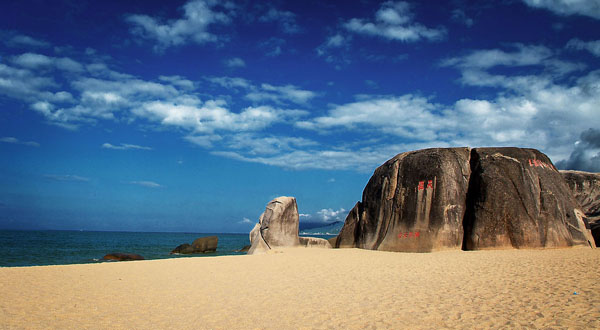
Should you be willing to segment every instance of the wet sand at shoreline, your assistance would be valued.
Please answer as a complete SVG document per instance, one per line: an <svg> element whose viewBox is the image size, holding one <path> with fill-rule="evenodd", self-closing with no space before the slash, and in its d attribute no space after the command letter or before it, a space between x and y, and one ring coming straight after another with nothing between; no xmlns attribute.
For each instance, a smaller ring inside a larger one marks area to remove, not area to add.
<svg viewBox="0 0 600 330"><path fill-rule="evenodd" d="M95 264L13 268L0 268L0 328L68 328L155 329L159 328L196 329L265 329L430 328L600 328L600 249L581 248L538 250L456 251L428 253L400 253L347 249L297 249L274 251L264 255L186 258Z"/></svg>

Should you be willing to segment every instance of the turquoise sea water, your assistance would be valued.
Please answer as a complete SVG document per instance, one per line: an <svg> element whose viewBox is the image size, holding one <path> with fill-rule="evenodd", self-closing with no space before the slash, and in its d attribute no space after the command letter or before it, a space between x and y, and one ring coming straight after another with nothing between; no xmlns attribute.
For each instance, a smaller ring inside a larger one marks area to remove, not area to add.
<svg viewBox="0 0 600 330"><path fill-rule="evenodd" d="M236 251L249 243L249 234L187 233L170 233L116 232L57 231L22 231L0 230L0 267L93 263L102 262L102 257L107 254L116 252L127 253L135 253L141 255L146 259L156 259L190 257L208 257L245 254ZM215 235L219 238L217 251L213 253L186 255L170 255L169 252L179 245L185 243L192 243L196 238ZM330 235L322 235L317 237L330 238Z"/></svg>

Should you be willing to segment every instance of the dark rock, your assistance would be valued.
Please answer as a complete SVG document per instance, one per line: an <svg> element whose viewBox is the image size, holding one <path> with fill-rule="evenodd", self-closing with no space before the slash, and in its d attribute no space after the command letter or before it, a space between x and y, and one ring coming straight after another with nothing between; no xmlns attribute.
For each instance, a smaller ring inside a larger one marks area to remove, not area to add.
<svg viewBox="0 0 600 330"><path fill-rule="evenodd" d="M239 250L236 252L245 252L249 251L249 250L251 246L252 245L246 245Z"/></svg>
<svg viewBox="0 0 600 330"><path fill-rule="evenodd" d="M329 239L328 240L329 243L331 247L335 248L336 246L337 240L337 236L333 237Z"/></svg>
<svg viewBox="0 0 600 330"><path fill-rule="evenodd" d="M589 222L596 222L600 220L600 173L594 173L578 171L560 171L560 172L568 185L575 198L579 203Z"/></svg>
<svg viewBox="0 0 600 330"><path fill-rule="evenodd" d="M537 150L513 148L450 148L418 150L397 155L375 170L363 192L363 197L348 214L344 225L335 242L335 247L354 247L378 250L416 252L425 252L448 249L527 248L568 246L586 244L593 239L586 228L578 205L561 176L546 156Z"/></svg>
<svg viewBox="0 0 600 330"><path fill-rule="evenodd" d="M587 244L591 236L586 229L579 206L560 174L546 155L534 149L508 148L477 148L472 150L471 163L472 173L470 181L468 203L464 224L465 236L463 249L472 250L495 248L527 248L560 247Z"/></svg>
<svg viewBox="0 0 600 330"><path fill-rule="evenodd" d="M207 236L209 237L205 237L197 238L192 244L193 253L200 253L215 252L217 249L218 241L218 237L216 236Z"/></svg>
<svg viewBox="0 0 600 330"><path fill-rule="evenodd" d="M441 149L437 148L403 153L398 155L376 169L363 192L362 201L357 203L348 215L336 243L336 247L354 247L377 250L423 252L447 249L461 249L463 237L462 222L465 210L465 203L470 171L469 162L470 150L466 148L457 148Z"/></svg>
<svg viewBox="0 0 600 330"><path fill-rule="evenodd" d="M298 233L299 231L299 217L296 198L281 196L269 202L259 220L250 234L251 247L247 254L262 253L274 247L288 247L300 245Z"/></svg>
<svg viewBox="0 0 600 330"><path fill-rule="evenodd" d="M595 241L596 246L600 246L600 173L594 173L578 171L560 171L575 198L580 204L585 215Z"/></svg>
<svg viewBox="0 0 600 330"><path fill-rule="evenodd" d="M202 253L215 252L217 248L218 244L218 236L209 236L205 237L197 238L191 245L187 243L182 244L178 246L169 253L171 254L185 254Z"/></svg>
<svg viewBox="0 0 600 330"><path fill-rule="evenodd" d="M173 250L169 253L172 254L188 254L193 253L193 249L191 245L187 243L185 243L178 246Z"/></svg>
<svg viewBox="0 0 600 330"><path fill-rule="evenodd" d="M113 253L105 255L102 259L105 260L126 261L137 260L144 260L144 257L140 255L136 254L128 253Z"/></svg>

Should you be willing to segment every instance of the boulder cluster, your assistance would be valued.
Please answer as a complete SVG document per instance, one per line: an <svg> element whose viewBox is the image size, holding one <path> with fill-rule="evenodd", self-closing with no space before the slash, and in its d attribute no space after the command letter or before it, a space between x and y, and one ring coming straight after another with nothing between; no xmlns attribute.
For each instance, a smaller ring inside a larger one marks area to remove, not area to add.
<svg viewBox="0 0 600 330"><path fill-rule="evenodd" d="M191 245L187 243L182 244L178 246L169 253L171 254L189 254L202 253L215 252L217 248L218 242L218 236L208 236L206 237L201 237L196 239Z"/></svg>
<svg viewBox="0 0 600 330"><path fill-rule="evenodd" d="M508 148L436 148L408 152L397 155L376 169L364 190L362 198L349 213L342 229L336 239L332 240L335 247L354 247L377 250L412 252L426 252L451 249L475 250L488 249L565 247L577 245L595 245L586 216L598 216L598 204L597 197L586 195L595 201L586 214L572 192L580 187L590 187L589 183L579 183L570 189L565 180L546 155L534 149ZM598 181L596 176L594 190L598 194Z"/></svg>
<svg viewBox="0 0 600 330"><path fill-rule="evenodd" d="M319 238L309 237L299 237L299 214L295 197L289 197L283 196L274 199L268 203L265 210L260 217L259 221L251 231L249 236L251 244L247 254L257 254L264 253L271 249L283 247L311 247L332 248L327 240Z"/></svg>

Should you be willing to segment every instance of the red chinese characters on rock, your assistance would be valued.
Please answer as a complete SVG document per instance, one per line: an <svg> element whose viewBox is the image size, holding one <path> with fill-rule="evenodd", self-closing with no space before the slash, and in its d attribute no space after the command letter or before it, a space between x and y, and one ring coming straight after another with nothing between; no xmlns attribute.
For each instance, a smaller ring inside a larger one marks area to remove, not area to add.
<svg viewBox="0 0 600 330"><path fill-rule="evenodd" d="M425 188L425 181L419 181L418 188L416 189L420 190L424 190ZM433 189L433 180L429 180L428 179L426 188L429 189Z"/></svg>
<svg viewBox="0 0 600 330"><path fill-rule="evenodd" d="M398 234L398 238L418 238L420 236L420 232L403 232L405 233L400 233Z"/></svg>
<svg viewBox="0 0 600 330"><path fill-rule="evenodd" d="M548 169L553 169L555 168L551 165L536 159L529 159L528 162L530 167L540 167Z"/></svg>

